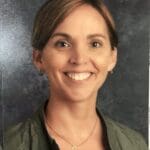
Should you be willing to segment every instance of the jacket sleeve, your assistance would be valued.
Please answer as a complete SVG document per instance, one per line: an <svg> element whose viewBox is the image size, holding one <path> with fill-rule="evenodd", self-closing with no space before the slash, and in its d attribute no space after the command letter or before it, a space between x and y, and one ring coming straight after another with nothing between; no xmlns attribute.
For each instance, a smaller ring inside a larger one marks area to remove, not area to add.
<svg viewBox="0 0 150 150"><path fill-rule="evenodd" d="M113 121L109 119L110 120L107 120L109 134L107 135L110 135L110 139L112 139L110 141L112 145L112 149L115 150L148 150L148 147L144 139L141 134L136 131L131 129L124 125L117 122Z"/></svg>
<svg viewBox="0 0 150 150"><path fill-rule="evenodd" d="M143 137L140 135L137 137L139 138L137 142L138 148L138 150L148 150L148 146L145 141Z"/></svg>

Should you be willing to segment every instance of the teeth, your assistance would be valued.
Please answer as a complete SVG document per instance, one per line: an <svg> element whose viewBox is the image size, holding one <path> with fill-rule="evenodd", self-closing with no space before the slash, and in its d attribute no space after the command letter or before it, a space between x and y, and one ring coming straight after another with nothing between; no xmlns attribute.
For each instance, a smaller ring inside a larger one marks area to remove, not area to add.
<svg viewBox="0 0 150 150"><path fill-rule="evenodd" d="M84 80L88 78L91 74L90 72L86 72L82 73L67 73L67 76L71 78L71 79L78 80Z"/></svg>

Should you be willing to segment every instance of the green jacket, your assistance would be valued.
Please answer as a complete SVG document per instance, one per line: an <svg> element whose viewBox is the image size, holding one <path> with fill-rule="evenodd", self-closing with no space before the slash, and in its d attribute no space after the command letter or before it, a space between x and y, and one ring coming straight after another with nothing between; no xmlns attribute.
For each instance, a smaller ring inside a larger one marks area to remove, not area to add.
<svg viewBox="0 0 150 150"><path fill-rule="evenodd" d="M54 139L51 138L47 133L44 124L43 114L44 106L42 106L34 115L34 116L23 123L19 123L19 124L13 127L12 127L5 133L4 138L4 142L3 149L6 150L59 150L58 146ZM102 116L105 125L106 131L106 135L110 146L110 150L148 150L148 148L140 134L128 128L123 125L112 120L104 116ZM97 111L100 117L99 109L97 109ZM106 148L106 150L109 150L109 148Z"/></svg>

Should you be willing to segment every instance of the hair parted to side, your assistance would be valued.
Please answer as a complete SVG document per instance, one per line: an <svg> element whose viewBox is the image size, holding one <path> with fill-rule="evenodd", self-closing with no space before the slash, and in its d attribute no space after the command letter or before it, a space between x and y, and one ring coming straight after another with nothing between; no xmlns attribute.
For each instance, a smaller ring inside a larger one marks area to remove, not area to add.
<svg viewBox="0 0 150 150"><path fill-rule="evenodd" d="M112 49L114 49L118 44L118 38L115 29L115 24L113 19L108 9L102 0L49 0L45 2L39 10L36 15L33 28L32 39L32 47L36 50L38 50L42 51L54 31L61 22L76 8L82 5L86 4L90 5L97 10L104 19L106 23L108 30L108 32Z"/></svg>

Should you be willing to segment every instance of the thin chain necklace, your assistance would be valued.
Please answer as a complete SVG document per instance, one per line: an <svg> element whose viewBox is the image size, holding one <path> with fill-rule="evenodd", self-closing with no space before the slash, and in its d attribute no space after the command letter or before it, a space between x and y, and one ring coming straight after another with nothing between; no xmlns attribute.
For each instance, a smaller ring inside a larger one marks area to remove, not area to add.
<svg viewBox="0 0 150 150"><path fill-rule="evenodd" d="M59 137L63 140L70 145L71 145L71 150L78 150L78 147L85 143L87 140L88 142L88 140L92 135L96 126L97 122L97 117L92 129L89 134L82 142L78 144L74 144L67 139L62 135L57 132L49 123L45 115L44 114L44 118L45 122L48 127L49 128Z"/></svg>

